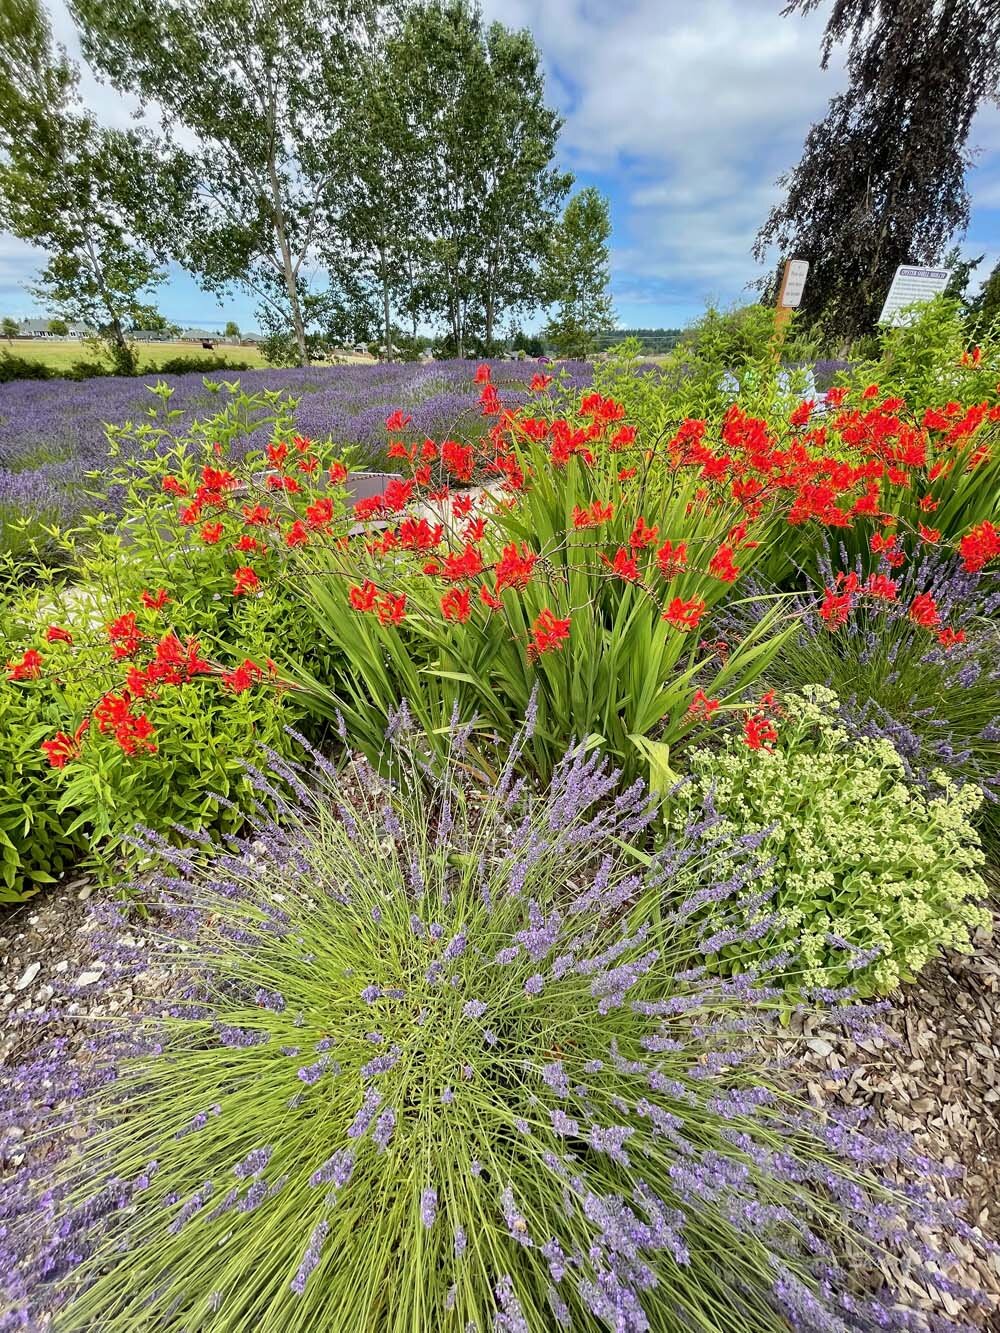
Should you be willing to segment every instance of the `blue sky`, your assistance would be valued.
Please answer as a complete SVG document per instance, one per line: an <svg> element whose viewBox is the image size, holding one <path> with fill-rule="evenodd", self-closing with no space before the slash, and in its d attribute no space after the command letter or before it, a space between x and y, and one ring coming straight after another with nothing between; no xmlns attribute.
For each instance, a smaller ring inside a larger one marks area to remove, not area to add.
<svg viewBox="0 0 1000 1333"><path fill-rule="evenodd" d="M808 17L780 17L780 0L482 0L486 17L532 30L543 55L549 99L565 117L559 156L581 184L595 184L610 197L612 214L612 288L621 325L674 326L688 322L711 300L726 304L746 298L746 284L760 273L749 254L755 232L779 194L775 178L797 162L808 125L823 116L827 101L844 83L836 58L827 72L819 70L820 36L827 4ZM964 251L987 255L978 272L984 276L1000 257L1000 110L990 105L979 113L970 141L980 154L968 178L974 206ZM176 269L156 298L165 314L180 323L214 326L233 317L245 328L254 326L254 301L238 291L221 304ZM37 255L21 242L0 233L0 313L33 314L32 300L23 289L37 265ZM127 123L128 105L87 76L83 93L108 123ZM59 0L50 4L55 34L73 50L76 46L71 24Z"/></svg>

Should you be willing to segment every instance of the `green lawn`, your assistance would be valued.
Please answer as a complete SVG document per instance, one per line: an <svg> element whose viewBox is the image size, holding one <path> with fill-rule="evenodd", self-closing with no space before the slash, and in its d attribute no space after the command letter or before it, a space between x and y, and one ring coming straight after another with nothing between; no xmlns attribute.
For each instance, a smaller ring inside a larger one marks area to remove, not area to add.
<svg viewBox="0 0 1000 1333"><path fill-rule="evenodd" d="M195 356L207 359L222 357L229 361L244 363L254 367L263 367L266 363L257 347L240 347L217 343L213 352L205 351L197 343L137 343L141 369L156 368L167 360L182 356L186 357ZM94 360L94 354L86 344L78 340L13 339L0 341L0 350L8 350L12 355L38 361L55 370L68 370L76 360Z"/></svg>

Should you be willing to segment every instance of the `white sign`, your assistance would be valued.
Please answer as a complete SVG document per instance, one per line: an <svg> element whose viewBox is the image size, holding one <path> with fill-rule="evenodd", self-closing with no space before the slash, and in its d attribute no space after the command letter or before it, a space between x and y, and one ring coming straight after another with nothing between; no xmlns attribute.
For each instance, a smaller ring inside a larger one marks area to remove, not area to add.
<svg viewBox="0 0 1000 1333"><path fill-rule="evenodd" d="M788 308L796 308L800 305L809 268L808 261L800 259L792 259L786 263L781 290L779 294L778 306Z"/></svg>
<svg viewBox="0 0 1000 1333"><path fill-rule="evenodd" d="M878 322L900 324L906 320L900 314L906 307L928 301L945 290L951 274L949 269L923 267L911 265L900 265L897 269Z"/></svg>

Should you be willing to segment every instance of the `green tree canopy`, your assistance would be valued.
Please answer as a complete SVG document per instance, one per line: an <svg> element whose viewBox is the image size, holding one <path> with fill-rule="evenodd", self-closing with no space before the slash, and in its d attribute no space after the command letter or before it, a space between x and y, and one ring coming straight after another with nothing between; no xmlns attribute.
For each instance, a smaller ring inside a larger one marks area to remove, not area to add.
<svg viewBox="0 0 1000 1333"><path fill-rule="evenodd" d="M544 273L545 286L549 301L557 305L557 311L550 319L543 333L544 340L559 357L584 357L595 351L598 336L615 328L615 316L609 288L610 282L608 243L611 233L609 201L594 187L586 187L572 197L550 239Z"/></svg>
<svg viewBox="0 0 1000 1333"><path fill-rule="evenodd" d="M116 130L102 128L82 106L77 91L77 72L62 51L53 46L48 22L37 0L5 0L0 7L0 199L0 225L42 249L49 257L32 292L64 320L78 320L100 329L119 372L133 373L137 364L124 330L141 304L141 295L162 280L162 265L168 253L179 208L190 184L185 156L165 153L152 135L140 129Z"/></svg>

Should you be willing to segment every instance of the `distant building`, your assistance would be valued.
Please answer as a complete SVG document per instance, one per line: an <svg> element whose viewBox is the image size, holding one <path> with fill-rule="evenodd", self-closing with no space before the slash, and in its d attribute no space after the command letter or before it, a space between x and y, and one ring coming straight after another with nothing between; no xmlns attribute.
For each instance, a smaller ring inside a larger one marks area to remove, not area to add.
<svg viewBox="0 0 1000 1333"><path fill-rule="evenodd" d="M75 339L82 339L93 335L96 331L79 322L68 323L66 334L56 334L51 331L50 327L51 319L42 319L25 319L20 322L18 336L27 338L58 339L68 338Z"/></svg>
<svg viewBox="0 0 1000 1333"><path fill-rule="evenodd" d="M174 340L175 335L173 332L165 330L136 330L131 332L128 336L133 339L140 342L169 342Z"/></svg>

